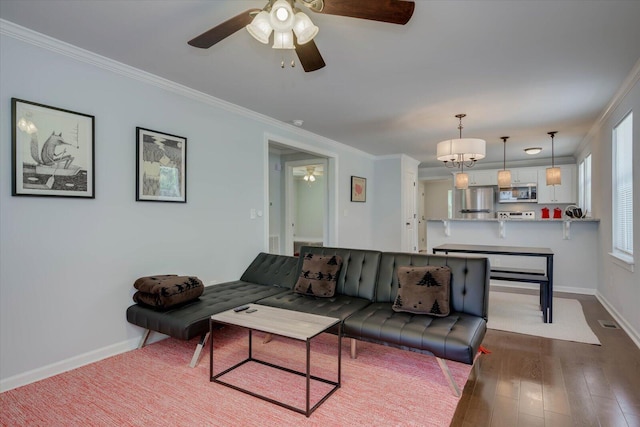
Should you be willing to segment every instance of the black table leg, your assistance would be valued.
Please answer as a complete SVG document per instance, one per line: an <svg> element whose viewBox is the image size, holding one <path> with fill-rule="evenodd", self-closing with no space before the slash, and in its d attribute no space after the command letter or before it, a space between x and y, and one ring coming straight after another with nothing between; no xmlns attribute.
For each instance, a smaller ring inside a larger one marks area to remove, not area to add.
<svg viewBox="0 0 640 427"><path fill-rule="evenodd" d="M546 265L548 281L547 298L547 310L548 312L546 317L548 323L553 323L553 318L552 314L553 310L553 255L549 255L551 256L547 256L547 267Z"/></svg>

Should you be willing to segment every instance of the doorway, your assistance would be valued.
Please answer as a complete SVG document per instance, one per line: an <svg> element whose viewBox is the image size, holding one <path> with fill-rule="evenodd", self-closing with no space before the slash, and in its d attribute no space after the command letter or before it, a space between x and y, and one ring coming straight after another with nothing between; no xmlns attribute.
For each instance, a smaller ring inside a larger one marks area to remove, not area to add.
<svg viewBox="0 0 640 427"><path fill-rule="evenodd" d="M282 143L269 139L268 144L268 183L267 187L268 205L268 220L267 227L269 252L284 255L294 255L300 245L312 245L325 246L335 244L336 240L335 232L337 219L335 214L336 208L335 172L337 160L333 154L292 142Z"/></svg>
<svg viewBox="0 0 640 427"><path fill-rule="evenodd" d="M326 159L307 159L309 160L289 161L285 163L285 201L286 205L285 220L285 255L297 255L301 246L324 246L325 240L327 186L325 177L326 165Z"/></svg>

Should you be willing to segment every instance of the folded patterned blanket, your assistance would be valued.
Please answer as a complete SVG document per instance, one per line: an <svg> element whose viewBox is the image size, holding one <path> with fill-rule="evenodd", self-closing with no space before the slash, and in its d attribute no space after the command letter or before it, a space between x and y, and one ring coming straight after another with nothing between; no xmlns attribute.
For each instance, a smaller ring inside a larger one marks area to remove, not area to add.
<svg viewBox="0 0 640 427"><path fill-rule="evenodd" d="M133 296L133 300L137 303L147 305L155 308L164 309L168 308L196 299L203 293L204 287L203 283L196 277L188 276L166 275L158 275L138 278L134 283L134 288L138 290Z"/></svg>

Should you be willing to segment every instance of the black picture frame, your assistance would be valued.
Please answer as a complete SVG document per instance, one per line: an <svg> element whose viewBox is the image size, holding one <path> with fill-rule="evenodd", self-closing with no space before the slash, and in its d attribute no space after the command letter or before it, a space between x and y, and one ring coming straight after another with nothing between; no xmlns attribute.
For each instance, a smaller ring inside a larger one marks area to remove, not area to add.
<svg viewBox="0 0 640 427"><path fill-rule="evenodd" d="M187 138L136 126L136 201L166 202L187 203Z"/></svg>
<svg viewBox="0 0 640 427"><path fill-rule="evenodd" d="M70 197L95 199L95 117L91 115L20 99L12 97L11 102L12 136L12 196Z"/></svg>
<svg viewBox="0 0 640 427"><path fill-rule="evenodd" d="M366 178L354 176L351 176L351 202L366 202Z"/></svg>

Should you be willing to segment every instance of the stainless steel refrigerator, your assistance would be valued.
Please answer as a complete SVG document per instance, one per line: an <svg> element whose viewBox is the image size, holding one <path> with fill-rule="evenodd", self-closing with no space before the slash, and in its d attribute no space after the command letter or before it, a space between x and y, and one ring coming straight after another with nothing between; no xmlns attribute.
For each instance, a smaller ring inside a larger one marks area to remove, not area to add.
<svg viewBox="0 0 640 427"><path fill-rule="evenodd" d="M471 218L482 219L495 218L494 206L496 187L469 187L468 189L462 190L456 189L455 193L454 208L455 212L454 217L461 218L473 219Z"/></svg>

